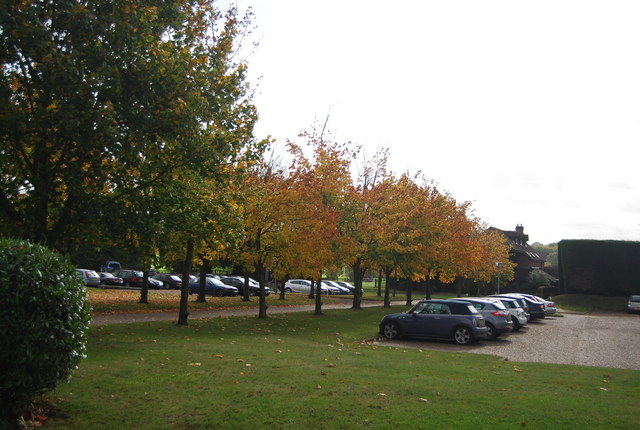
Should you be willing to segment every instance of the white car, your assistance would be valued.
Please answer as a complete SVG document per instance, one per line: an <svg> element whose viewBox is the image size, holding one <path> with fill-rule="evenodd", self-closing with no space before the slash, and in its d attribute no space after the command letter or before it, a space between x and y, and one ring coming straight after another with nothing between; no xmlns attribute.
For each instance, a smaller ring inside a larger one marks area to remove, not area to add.
<svg viewBox="0 0 640 430"><path fill-rule="evenodd" d="M285 292L295 292L309 294L311 287L311 281L303 279L291 279L286 282L284 288ZM329 294L329 290L327 286L321 285L321 290L322 294Z"/></svg>
<svg viewBox="0 0 640 430"><path fill-rule="evenodd" d="M100 277L96 271L88 269L76 269L77 274L79 278L81 278L85 285L86 286L100 286Z"/></svg>

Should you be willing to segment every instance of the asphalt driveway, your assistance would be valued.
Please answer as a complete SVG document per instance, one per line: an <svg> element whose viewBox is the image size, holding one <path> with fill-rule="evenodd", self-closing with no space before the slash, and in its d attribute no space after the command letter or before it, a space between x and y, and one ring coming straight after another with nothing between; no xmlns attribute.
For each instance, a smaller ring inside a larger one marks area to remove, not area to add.
<svg viewBox="0 0 640 430"><path fill-rule="evenodd" d="M584 314L564 313L559 316L531 322L520 331L504 335L493 341L482 341L466 346L461 346L452 342L411 340L380 340L376 344L384 346L496 355L511 361L553 363L631 369L640 370L640 315L614 314Z"/></svg>

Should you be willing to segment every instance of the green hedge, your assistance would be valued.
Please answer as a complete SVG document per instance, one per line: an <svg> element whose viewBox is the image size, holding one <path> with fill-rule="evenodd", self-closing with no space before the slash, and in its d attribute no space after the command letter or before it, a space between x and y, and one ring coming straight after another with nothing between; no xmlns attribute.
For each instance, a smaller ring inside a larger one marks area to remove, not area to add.
<svg viewBox="0 0 640 430"><path fill-rule="evenodd" d="M68 260L42 246L23 241L0 238L0 366L2 373L0 380L0 427L5 428L15 427L19 416L27 411L32 400L36 396L56 387L58 383L68 378L84 355L86 344L86 334L90 320L90 311L83 282L78 277L75 269Z"/></svg>
<svg viewBox="0 0 640 430"><path fill-rule="evenodd" d="M558 243L558 255L560 274L560 293L573 293L594 294L615 296L635 294L640 294L640 242L623 241L573 240L563 240Z"/></svg>

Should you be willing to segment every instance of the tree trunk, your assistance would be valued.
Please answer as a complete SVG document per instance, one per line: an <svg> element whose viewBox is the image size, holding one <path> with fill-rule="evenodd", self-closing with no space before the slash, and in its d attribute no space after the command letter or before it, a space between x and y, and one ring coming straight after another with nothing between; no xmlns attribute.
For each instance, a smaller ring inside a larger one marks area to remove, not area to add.
<svg viewBox="0 0 640 430"><path fill-rule="evenodd" d="M315 315L322 315L322 308L323 302L322 304L321 283L321 279L322 275L320 272L320 278L316 281L315 306Z"/></svg>
<svg viewBox="0 0 640 430"><path fill-rule="evenodd" d="M265 268L261 260L257 265L259 287L259 318L267 318L267 309L268 307L266 303L265 286L266 281L265 277ZM247 286L245 283L245 289ZM247 282L248 284L248 277Z"/></svg>
<svg viewBox="0 0 640 430"><path fill-rule="evenodd" d="M141 288L139 303L144 304L148 304L148 274L149 272L148 268L145 268L143 274L143 280Z"/></svg>
<svg viewBox="0 0 640 430"><path fill-rule="evenodd" d="M385 279L384 300L384 307L389 309L390 305L390 286L392 270L390 268L389 270L385 270Z"/></svg>
<svg viewBox="0 0 640 430"><path fill-rule="evenodd" d="M202 303L206 303L206 295L205 291L206 283L206 274L208 273L209 265L209 260L202 258L203 263L200 268L199 279L199 283L198 294L196 302Z"/></svg>
<svg viewBox="0 0 640 430"><path fill-rule="evenodd" d="M357 259L352 266L353 271L354 275L354 284L355 288L352 309L361 310L362 290L362 282L363 274L362 261L361 259Z"/></svg>
<svg viewBox="0 0 640 430"><path fill-rule="evenodd" d="M381 297L382 292L381 291L382 276L383 272L380 268L379 272L378 281L378 287L377 296L380 297Z"/></svg>
<svg viewBox="0 0 640 430"><path fill-rule="evenodd" d="M248 284L249 286L249 273L245 272L243 281L242 292L242 301L250 301ZM258 269L259 273L260 269Z"/></svg>
<svg viewBox="0 0 640 430"><path fill-rule="evenodd" d="M407 283L406 300L406 306L412 306L412 291L413 283L410 279Z"/></svg>
<svg viewBox="0 0 640 430"><path fill-rule="evenodd" d="M179 313L177 325L188 325L188 314L189 316L188 307L189 285L190 276L189 276L193 260L194 248L194 239L188 239L186 246L186 254L183 267L182 280L180 303Z"/></svg>
<svg viewBox="0 0 640 430"><path fill-rule="evenodd" d="M310 280L311 284L309 295L308 298L310 299L314 299L315 295L315 285L316 285L314 280Z"/></svg>

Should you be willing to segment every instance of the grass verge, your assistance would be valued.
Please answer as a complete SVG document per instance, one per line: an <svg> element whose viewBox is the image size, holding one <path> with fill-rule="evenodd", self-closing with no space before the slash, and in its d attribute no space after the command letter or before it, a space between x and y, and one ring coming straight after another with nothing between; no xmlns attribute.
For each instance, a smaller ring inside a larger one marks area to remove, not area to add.
<svg viewBox="0 0 640 430"><path fill-rule="evenodd" d="M362 310L329 310L321 317L310 313L278 314L262 320L252 317L233 317L191 321L187 328L166 322L97 326L90 329L88 355L70 381L47 396L60 412L60 416L49 420L46 427L53 429L210 429L267 428L292 429L403 428L477 428L510 429L517 427L544 428L634 428L639 421L640 371L532 363L507 362L492 356L380 347L361 340L377 336L377 323L390 309L368 308Z"/></svg>
<svg viewBox="0 0 640 430"><path fill-rule="evenodd" d="M628 297L592 295L580 294L564 294L562 295L554 296L552 299L560 308L578 312L590 312L594 311L615 312L626 312Z"/></svg>

